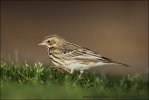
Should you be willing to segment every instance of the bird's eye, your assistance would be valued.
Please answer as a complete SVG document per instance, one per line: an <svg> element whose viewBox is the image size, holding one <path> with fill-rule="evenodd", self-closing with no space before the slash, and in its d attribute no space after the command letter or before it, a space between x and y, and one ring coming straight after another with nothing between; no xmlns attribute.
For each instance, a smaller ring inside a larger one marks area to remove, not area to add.
<svg viewBox="0 0 149 100"><path fill-rule="evenodd" d="M50 40L48 40L47 43L50 43Z"/></svg>
<svg viewBox="0 0 149 100"><path fill-rule="evenodd" d="M47 40L46 42L47 44L51 45L55 44L55 40L51 39L52 40Z"/></svg>

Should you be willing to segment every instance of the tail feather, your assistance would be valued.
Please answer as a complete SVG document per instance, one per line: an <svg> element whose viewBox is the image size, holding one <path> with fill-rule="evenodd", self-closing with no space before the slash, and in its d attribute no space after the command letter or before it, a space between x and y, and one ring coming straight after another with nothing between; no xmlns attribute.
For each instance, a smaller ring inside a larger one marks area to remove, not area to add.
<svg viewBox="0 0 149 100"><path fill-rule="evenodd" d="M111 63L121 65L127 67L131 67L129 65L122 63L114 61L108 58L102 56L101 59L102 57L102 61L104 61L106 63Z"/></svg>
<svg viewBox="0 0 149 100"><path fill-rule="evenodd" d="M130 67L131 66L123 63L112 61L112 63L118 64L126 67Z"/></svg>

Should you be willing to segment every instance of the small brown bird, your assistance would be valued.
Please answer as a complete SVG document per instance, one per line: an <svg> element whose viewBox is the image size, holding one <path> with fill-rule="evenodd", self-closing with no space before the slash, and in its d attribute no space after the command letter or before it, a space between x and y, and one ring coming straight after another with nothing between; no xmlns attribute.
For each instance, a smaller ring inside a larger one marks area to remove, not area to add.
<svg viewBox="0 0 149 100"><path fill-rule="evenodd" d="M83 74L84 70L88 69L92 67L105 65L109 64L113 64L122 65L128 67L128 65L122 63L116 62L108 58L104 57L103 56L96 53L86 48L76 44L69 42L63 38L59 36L54 34L51 34L48 36L39 44L37 45L43 45L47 47L48 51L48 55L50 60L56 67L57 68L61 68L66 71L72 74L75 71L80 71L80 77Z"/></svg>

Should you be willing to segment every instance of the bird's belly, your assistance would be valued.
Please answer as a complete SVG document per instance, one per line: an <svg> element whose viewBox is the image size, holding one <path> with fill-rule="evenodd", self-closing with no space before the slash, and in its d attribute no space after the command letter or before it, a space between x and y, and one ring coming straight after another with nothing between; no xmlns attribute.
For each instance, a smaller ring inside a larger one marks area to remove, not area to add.
<svg viewBox="0 0 149 100"><path fill-rule="evenodd" d="M84 70L88 69L92 67L100 66L105 65L101 62L102 63L98 62L100 63L90 63L84 64L86 63L78 62L77 62L70 61L66 62L64 66L70 69L79 70Z"/></svg>
<svg viewBox="0 0 149 100"><path fill-rule="evenodd" d="M76 61L72 59L63 60L65 59L61 60L63 59L58 59L58 58L51 55L49 56L52 60L52 64L53 62L57 67L61 66L71 70L71 69L76 70L85 70L90 68L93 67L105 65L105 63L101 62L89 62L89 63L81 61Z"/></svg>

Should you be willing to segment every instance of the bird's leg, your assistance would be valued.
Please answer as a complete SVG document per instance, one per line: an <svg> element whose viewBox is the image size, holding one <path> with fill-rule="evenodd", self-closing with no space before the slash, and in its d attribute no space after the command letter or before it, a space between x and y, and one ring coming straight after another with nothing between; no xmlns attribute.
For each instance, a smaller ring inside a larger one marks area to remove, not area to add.
<svg viewBox="0 0 149 100"><path fill-rule="evenodd" d="M84 72L85 71L80 71L80 75L79 76L75 81L73 84L75 86L77 82L81 79L81 77Z"/></svg>
<svg viewBox="0 0 149 100"><path fill-rule="evenodd" d="M74 69L68 70L70 69L64 68L66 67L58 66L60 67L55 67L55 69L61 72L67 71L68 73L73 74L74 73Z"/></svg>
<svg viewBox="0 0 149 100"><path fill-rule="evenodd" d="M69 73L70 73L72 72L68 69L62 66L60 66L56 68L64 72L65 71Z"/></svg>
<svg viewBox="0 0 149 100"><path fill-rule="evenodd" d="M74 73L74 69L71 69L71 72L69 73L73 74Z"/></svg>
<svg viewBox="0 0 149 100"><path fill-rule="evenodd" d="M57 70L61 72L64 72L64 69L61 67L53 67L55 71L56 70Z"/></svg>
<svg viewBox="0 0 149 100"><path fill-rule="evenodd" d="M59 68L55 67L52 66L51 68L54 70L57 70Z"/></svg>
<svg viewBox="0 0 149 100"><path fill-rule="evenodd" d="M64 69L62 68L57 68L58 71L63 72L64 72Z"/></svg>
<svg viewBox="0 0 149 100"><path fill-rule="evenodd" d="M64 70L71 74L71 70L70 70L66 68L64 68Z"/></svg>
<svg viewBox="0 0 149 100"><path fill-rule="evenodd" d="M80 71L79 79L80 77L81 79L81 77L84 72L85 71Z"/></svg>

